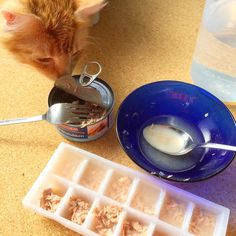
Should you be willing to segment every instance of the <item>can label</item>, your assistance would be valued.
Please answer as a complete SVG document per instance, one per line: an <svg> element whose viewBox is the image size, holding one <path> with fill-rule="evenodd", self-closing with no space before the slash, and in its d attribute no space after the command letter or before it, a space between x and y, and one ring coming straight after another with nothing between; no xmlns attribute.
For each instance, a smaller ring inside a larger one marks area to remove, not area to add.
<svg viewBox="0 0 236 236"><path fill-rule="evenodd" d="M74 127L68 125L62 124L63 125L58 125L57 127L60 132L68 136L71 136L76 138L80 138L82 139L87 137L88 136L87 133L87 127L82 128Z"/></svg>
<svg viewBox="0 0 236 236"><path fill-rule="evenodd" d="M75 138L82 141L85 140L87 141L96 139L103 135L112 125L114 120L113 117L113 111L111 111L105 118L95 124L89 125L83 128L69 125L63 124L61 124L56 126L59 131L60 132L64 135L73 139Z"/></svg>

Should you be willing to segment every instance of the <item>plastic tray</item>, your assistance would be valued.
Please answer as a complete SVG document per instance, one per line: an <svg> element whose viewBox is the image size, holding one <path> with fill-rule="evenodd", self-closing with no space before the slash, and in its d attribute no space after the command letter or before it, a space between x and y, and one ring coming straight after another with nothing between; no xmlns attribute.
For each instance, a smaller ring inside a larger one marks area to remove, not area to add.
<svg viewBox="0 0 236 236"><path fill-rule="evenodd" d="M99 235L96 231L96 224L95 209L107 205L111 206L114 205L120 207L122 210L111 234L115 236L126 235L123 230L124 222L138 222L146 227L147 231L143 234L139 233L132 235L165 236L224 236L226 233L229 215L229 209L184 191L147 174L141 173L119 164L110 161L91 153L65 143L61 143L58 147L45 168L23 200L23 205L27 208L31 209L39 214L54 220L68 228L84 235L93 236ZM80 225L70 220L69 202L72 196L78 196L89 203L90 208L84 222ZM53 212L43 209L40 205L40 201L43 191L48 188L55 190L62 198L55 211Z"/></svg>

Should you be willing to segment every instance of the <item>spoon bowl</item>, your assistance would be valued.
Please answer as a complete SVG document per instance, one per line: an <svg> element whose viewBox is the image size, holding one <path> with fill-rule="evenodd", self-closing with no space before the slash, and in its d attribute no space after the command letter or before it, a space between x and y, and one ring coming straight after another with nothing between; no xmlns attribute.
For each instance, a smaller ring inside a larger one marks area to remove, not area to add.
<svg viewBox="0 0 236 236"><path fill-rule="evenodd" d="M193 139L190 134L180 128L166 124L159 124L153 125L146 127L143 131L143 135L146 140L151 146L160 151L167 154L175 156L182 156L192 151L193 149L198 148L207 148L220 149L232 151L236 151L236 146L227 145L214 143L194 143Z"/></svg>

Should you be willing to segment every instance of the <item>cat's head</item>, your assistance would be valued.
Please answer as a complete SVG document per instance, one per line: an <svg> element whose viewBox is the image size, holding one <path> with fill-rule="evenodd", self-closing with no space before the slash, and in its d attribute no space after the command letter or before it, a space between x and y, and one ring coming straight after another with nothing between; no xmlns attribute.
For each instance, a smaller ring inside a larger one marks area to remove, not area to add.
<svg viewBox="0 0 236 236"><path fill-rule="evenodd" d="M105 6L104 0L29 0L25 3L23 12L16 11L8 8L1 10L6 23L5 26L5 36L4 43L7 49L13 53L17 59L36 68L47 76L52 79L56 79L63 75L71 73L79 57L87 42L88 31L91 16L95 14Z"/></svg>

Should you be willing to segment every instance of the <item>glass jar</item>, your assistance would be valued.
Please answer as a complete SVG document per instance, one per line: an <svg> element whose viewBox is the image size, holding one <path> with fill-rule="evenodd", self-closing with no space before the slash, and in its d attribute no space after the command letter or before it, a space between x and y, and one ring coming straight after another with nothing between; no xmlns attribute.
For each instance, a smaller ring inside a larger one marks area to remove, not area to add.
<svg viewBox="0 0 236 236"><path fill-rule="evenodd" d="M205 6L202 19L192 63L191 72L192 79L195 84L207 90L225 102L236 102L236 0L206 0Z"/></svg>

